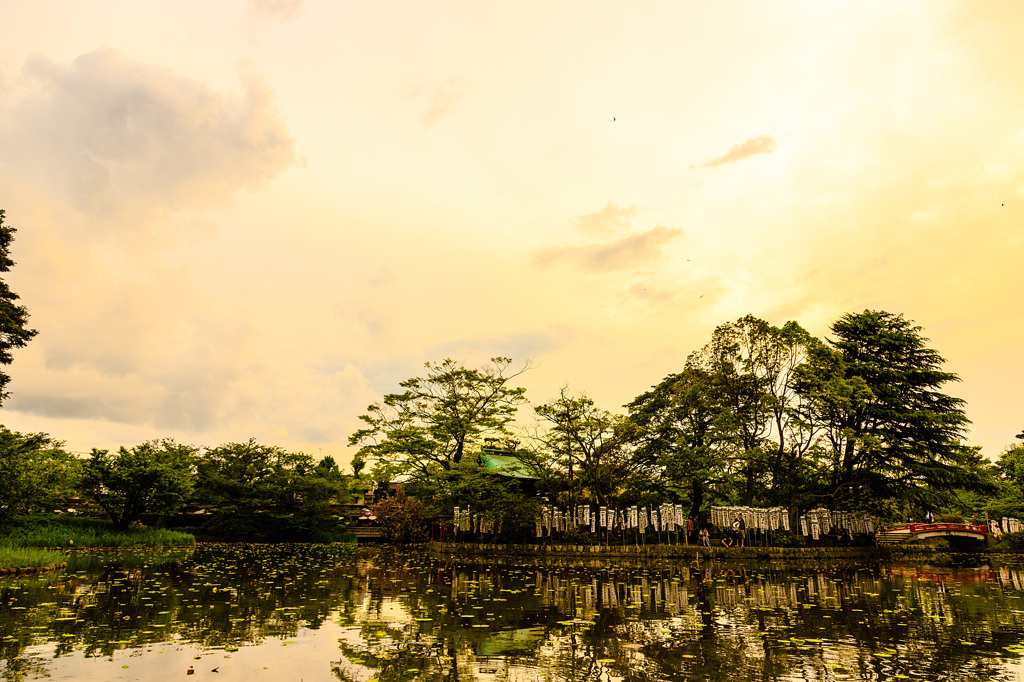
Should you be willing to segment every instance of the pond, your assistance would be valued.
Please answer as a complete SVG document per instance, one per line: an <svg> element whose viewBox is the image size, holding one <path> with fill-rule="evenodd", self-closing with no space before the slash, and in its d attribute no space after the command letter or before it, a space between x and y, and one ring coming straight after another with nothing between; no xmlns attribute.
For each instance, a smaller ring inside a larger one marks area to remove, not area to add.
<svg viewBox="0 0 1024 682"><path fill-rule="evenodd" d="M608 564L599 568L465 564L379 550L355 555L340 547L297 545L203 545L191 550L74 551L63 573L0 580L0 680L108 680L276 680L588 680L612 682L630 680L1024 680L1024 568L1014 562L955 570L912 565L841 564L815 569L780 565Z"/></svg>

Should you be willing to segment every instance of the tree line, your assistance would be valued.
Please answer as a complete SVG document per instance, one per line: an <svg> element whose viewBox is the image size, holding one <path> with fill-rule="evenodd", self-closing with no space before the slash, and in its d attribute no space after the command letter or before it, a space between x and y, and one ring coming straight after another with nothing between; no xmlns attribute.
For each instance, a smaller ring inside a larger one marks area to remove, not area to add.
<svg viewBox="0 0 1024 682"><path fill-rule="evenodd" d="M79 458L63 449L63 444L44 434L23 434L0 427L0 526L36 512L79 512L83 501L108 517L116 529L123 530L141 521L183 527L195 533L211 537L254 540L333 540L346 532L337 507L349 499L352 477L343 475L333 457L326 456L317 461L311 455L255 442L228 443L204 450L169 439L155 440L113 451L93 449L88 458Z"/></svg>
<svg viewBox="0 0 1024 682"><path fill-rule="evenodd" d="M926 509L964 515L1022 513L1022 446L1007 449L994 466L965 441L969 424L964 401L946 392L958 380L912 320L882 310L843 314L830 326L830 336L819 340L794 321L778 327L751 315L718 326L704 346L690 353L681 367L613 413L565 387L555 399L531 406L515 380L530 367L499 356L475 370L450 359L426 364L424 375L401 382L399 392L386 394L360 417L364 425L349 438L359 448L352 463L357 476L365 469L376 481L395 481L431 515L448 515L457 506L503 520L503 526L527 534L543 502L566 508L581 504L621 507L669 501L686 505L691 515L705 516L711 504L786 508L794 527L800 512L816 508L862 512L893 520L922 515ZM532 408L533 425L522 426L520 408Z"/></svg>

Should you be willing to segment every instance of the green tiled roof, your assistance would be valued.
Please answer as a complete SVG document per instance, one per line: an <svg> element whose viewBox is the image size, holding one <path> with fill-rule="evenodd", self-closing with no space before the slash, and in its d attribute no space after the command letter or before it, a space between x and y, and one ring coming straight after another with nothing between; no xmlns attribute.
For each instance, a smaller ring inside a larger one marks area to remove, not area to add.
<svg viewBox="0 0 1024 682"><path fill-rule="evenodd" d="M524 464L517 458L511 455L501 455L485 453L481 455L481 460L485 468L497 474L513 478L524 479L536 479L538 477L531 474Z"/></svg>

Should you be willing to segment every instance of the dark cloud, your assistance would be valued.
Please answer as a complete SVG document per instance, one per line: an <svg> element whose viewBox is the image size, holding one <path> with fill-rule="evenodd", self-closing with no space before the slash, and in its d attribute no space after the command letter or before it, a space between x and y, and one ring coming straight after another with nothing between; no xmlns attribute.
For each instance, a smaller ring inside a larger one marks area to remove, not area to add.
<svg viewBox="0 0 1024 682"><path fill-rule="evenodd" d="M684 235L681 230L659 225L648 231L630 235L610 243L579 246L554 247L536 251L532 255L532 260L537 265L548 266L561 262L570 262L588 271L603 272L627 269L641 266L660 257L663 246Z"/></svg>
<svg viewBox="0 0 1024 682"><path fill-rule="evenodd" d="M704 167L715 167L737 162L757 154L770 153L776 149L777 143L775 139L770 136L763 135L748 139L742 143L731 147L724 155L710 160L703 164Z"/></svg>
<svg viewBox="0 0 1024 682"><path fill-rule="evenodd" d="M576 227L585 232L591 234L608 235L627 225L630 219L636 216L639 212L639 207L635 204L626 208L620 207L608 201L605 207L596 212L578 217L575 222Z"/></svg>
<svg viewBox="0 0 1024 682"><path fill-rule="evenodd" d="M118 423L138 423L144 416L137 400L90 397L76 397L23 389L13 395L12 399L6 407L11 410L49 418L90 419L101 419Z"/></svg>
<svg viewBox="0 0 1024 682"><path fill-rule="evenodd" d="M239 189L253 187L284 170L294 159L293 140L273 101L272 93L263 81L251 72L241 72L242 93L220 94L200 82L151 66L134 62L118 51L105 48L83 55L67 66L41 57L30 58L25 65L23 82L28 85L14 101L0 102L0 145L5 149L3 165L39 187L52 187L72 206L95 215L136 215L153 211L202 209L230 201Z"/></svg>

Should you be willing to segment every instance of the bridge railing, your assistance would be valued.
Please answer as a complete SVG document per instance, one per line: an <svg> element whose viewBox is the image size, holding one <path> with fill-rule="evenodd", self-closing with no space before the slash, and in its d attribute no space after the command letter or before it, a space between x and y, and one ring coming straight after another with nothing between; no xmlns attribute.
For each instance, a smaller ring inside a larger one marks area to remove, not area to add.
<svg viewBox="0 0 1024 682"><path fill-rule="evenodd" d="M887 532L902 532L916 533L929 531L950 530L969 531L987 535L988 531L987 525L983 524L945 523L908 523L890 527L883 529Z"/></svg>

